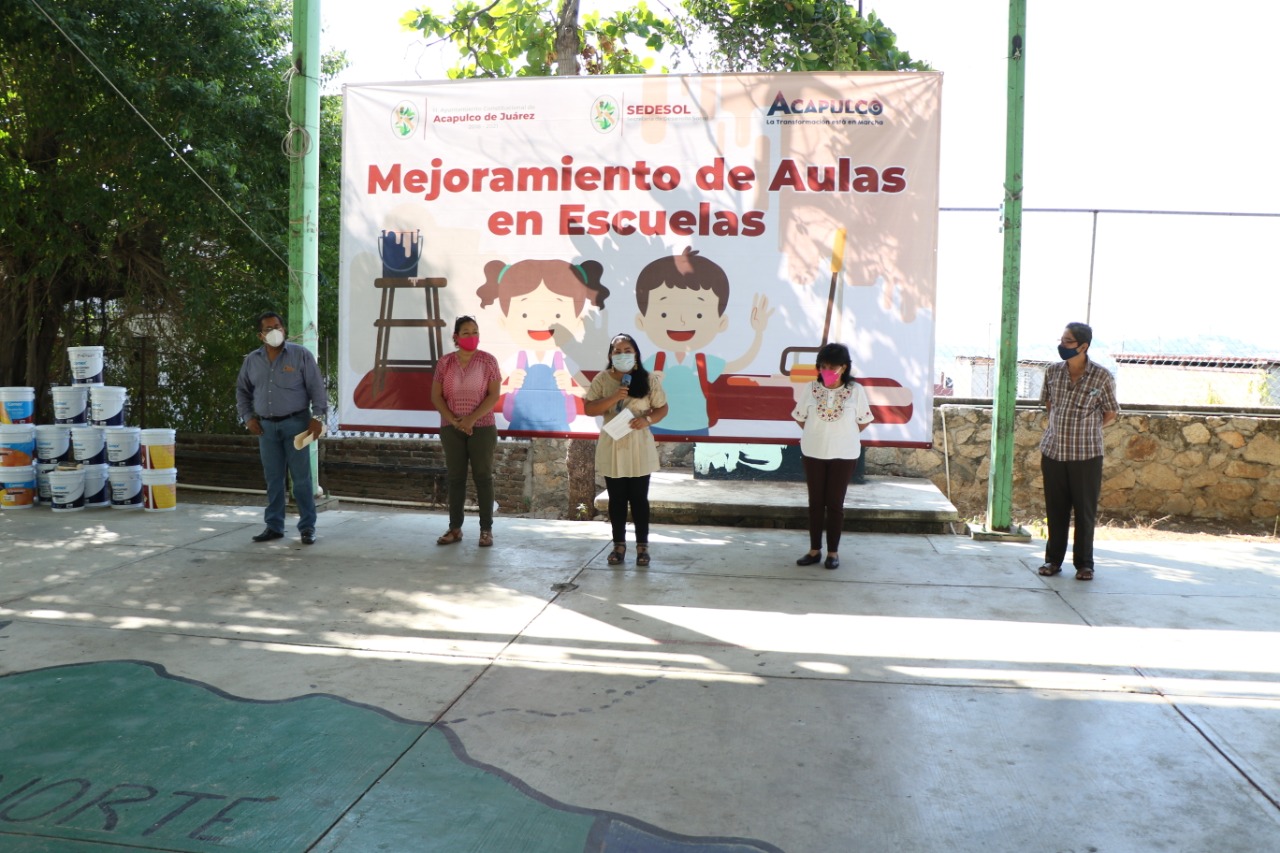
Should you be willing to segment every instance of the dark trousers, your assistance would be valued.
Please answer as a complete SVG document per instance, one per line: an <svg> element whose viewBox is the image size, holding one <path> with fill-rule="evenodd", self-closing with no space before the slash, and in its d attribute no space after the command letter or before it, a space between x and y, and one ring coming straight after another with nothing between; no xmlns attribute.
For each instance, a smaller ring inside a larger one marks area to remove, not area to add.
<svg viewBox="0 0 1280 853"><path fill-rule="evenodd" d="M1045 498L1048 535L1044 562L1060 566L1064 561L1072 515L1074 511L1075 526L1072 564L1077 569L1094 568L1093 545L1098 503L1101 490L1103 460L1102 456L1080 461L1056 461L1042 454L1041 465Z"/></svg>
<svg viewBox="0 0 1280 853"><path fill-rule="evenodd" d="M622 543L626 541L626 525L628 505L634 522L636 544L648 545L650 517L650 508L648 494L650 482L650 475L640 477L631 477L605 478L608 497L608 507L614 543Z"/></svg>
<svg viewBox="0 0 1280 853"><path fill-rule="evenodd" d="M857 459L817 459L804 456L802 460L807 482L810 550L821 550L822 535L825 528L828 553L837 553L842 532L844 504L848 486L857 463Z"/></svg>
<svg viewBox="0 0 1280 853"><path fill-rule="evenodd" d="M481 531L491 531L493 526L493 509L495 493L493 477L494 458L497 442L497 425L473 428L472 434L468 435L450 425L444 425L439 434L445 460L450 529L462 529L469 466L475 486Z"/></svg>

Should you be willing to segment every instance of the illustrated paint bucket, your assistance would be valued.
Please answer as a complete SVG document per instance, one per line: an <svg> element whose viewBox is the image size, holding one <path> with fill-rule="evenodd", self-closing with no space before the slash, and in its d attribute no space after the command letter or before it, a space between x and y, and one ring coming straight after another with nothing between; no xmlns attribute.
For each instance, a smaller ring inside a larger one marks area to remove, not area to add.
<svg viewBox="0 0 1280 853"><path fill-rule="evenodd" d="M32 465L35 460L35 427L30 424L0 424L0 467L19 467Z"/></svg>
<svg viewBox="0 0 1280 853"><path fill-rule="evenodd" d="M108 481L109 465L83 465L84 477L84 503L85 507L109 506L111 502L111 494Z"/></svg>
<svg viewBox="0 0 1280 853"><path fill-rule="evenodd" d="M69 512L83 510L85 503L85 479L84 470L77 468L60 468L49 473L52 510L56 512Z"/></svg>
<svg viewBox="0 0 1280 853"><path fill-rule="evenodd" d="M0 468L0 507L4 510L30 508L37 500L37 485L35 468L31 465Z"/></svg>
<svg viewBox="0 0 1280 853"><path fill-rule="evenodd" d="M66 425L35 425L35 435L36 457L39 462L48 463L58 463L72 458L70 440L70 427Z"/></svg>
<svg viewBox="0 0 1280 853"><path fill-rule="evenodd" d="M141 475L144 511L152 512L175 510L177 503L177 487L176 483L177 471L174 467L165 469L143 469Z"/></svg>
<svg viewBox="0 0 1280 853"><path fill-rule="evenodd" d="M141 509L143 505L142 478L142 468L138 466L127 467L108 467L108 480L111 498L111 505L113 509Z"/></svg>
<svg viewBox="0 0 1280 853"><path fill-rule="evenodd" d="M141 463L145 469L170 469L175 467L176 463L175 447L176 437L176 430L163 428L141 430L140 436L141 450Z"/></svg>
<svg viewBox="0 0 1280 853"><path fill-rule="evenodd" d="M89 387L84 385L70 385L68 386L52 386L51 391L53 400L54 420L56 424L83 424L88 422L88 397Z"/></svg>
<svg viewBox="0 0 1280 853"><path fill-rule="evenodd" d="M41 503L48 504L52 504L52 495L49 477L50 472L59 469L59 463L52 463L39 462L35 465L37 484L38 499Z"/></svg>
<svg viewBox="0 0 1280 853"><path fill-rule="evenodd" d="M74 461L86 465L106 463L105 433L104 428L97 426L72 426L70 430L71 434L72 457Z"/></svg>
<svg viewBox="0 0 1280 853"><path fill-rule="evenodd" d="M128 395L126 387L98 385L89 387L89 422L94 425L101 426L123 426L125 422L125 407Z"/></svg>
<svg viewBox="0 0 1280 853"><path fill-rule="evenodd" d="M137 427L123 426L104 427L107 464L114 466L138 466L142 464L142 460L140 437L141 430Z"/></svg>
<svg viewBox="0 0 1280 853"><path fill-rule="evenodd" d="M68 353L70 364L73 384L86 385L99 384L104 381L104 346L79 346L77 347L68 347Z"/></svg>
<svg viewBox="0 0 1280 853"><path fill-rule="evenodd" d="M419 231L382 231L379 242L379 254L382 260L383 278L412 278L417 277L423 242Z"/></svg>
<svg viewBox="0 0 1280 853"><path fill-rule="evenodd" d="M35 389L31 387L0 387L0 424L21 424L34 422L35 398Z"/></svg>

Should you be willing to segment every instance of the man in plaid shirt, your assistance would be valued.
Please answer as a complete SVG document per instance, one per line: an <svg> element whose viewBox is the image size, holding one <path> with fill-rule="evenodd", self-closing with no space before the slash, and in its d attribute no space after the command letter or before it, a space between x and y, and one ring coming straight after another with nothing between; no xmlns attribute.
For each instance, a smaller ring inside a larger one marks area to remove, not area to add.
<svg viewBox="0 0 1280 853"><path fill-rule="evenodd" d="M1115 421L1118 413L1114 378L1109 371L1093 363L1086 355L1092 340L1092 328L1085 323L1069 323L1065 329L1057 349L1063 361L1049 366L1046 370L1041 397L1048 414L1048 424L1040 446L1048 532L1044 564L1037 570L1041 576L1057 576L1062 570L1072 512L1075 516L1073 559L1077 580L1092 580L1094 568L1093 551L1094 530L1102 480L1103 456L1103 427Z"/></svg>

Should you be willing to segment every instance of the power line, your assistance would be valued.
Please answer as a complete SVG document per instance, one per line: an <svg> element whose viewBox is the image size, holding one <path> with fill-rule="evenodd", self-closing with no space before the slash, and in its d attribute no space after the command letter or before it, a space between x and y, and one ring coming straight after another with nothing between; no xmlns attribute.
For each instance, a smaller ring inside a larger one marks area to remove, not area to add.
<svg viewBox="0 0 1280 853"><path fill-rule="evenodd" d="M290 265L272 247L204 178L128 98L111 79L40 4L37 0L29 0L52 25L53 25L64 38L89 64L118 96L143 122L170 151L190 172L240 223L251 234L279 261L288 269Z"/></svg>

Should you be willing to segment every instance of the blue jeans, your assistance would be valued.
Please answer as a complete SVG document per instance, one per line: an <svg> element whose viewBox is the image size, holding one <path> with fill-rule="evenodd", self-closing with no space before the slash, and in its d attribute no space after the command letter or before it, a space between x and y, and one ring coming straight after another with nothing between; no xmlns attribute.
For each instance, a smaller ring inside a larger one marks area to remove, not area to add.
<svg viewBox="0 0 1280 853"><path fill-rule="evenodd" d="M259 450L264 473L268 500L264 515L266 526L275 531L284 533L286 498L286 470L292 479L294 496L300 515L297 527L299 531L315 531L317 516L311 470L311 445L300 451L293 448L294 437L308 427L311 415L304 411L281 421L259 420L263 433L259 438Z"/></svg>

